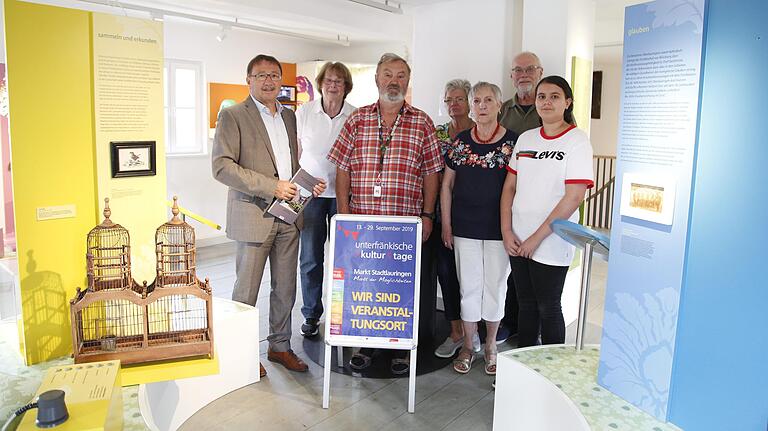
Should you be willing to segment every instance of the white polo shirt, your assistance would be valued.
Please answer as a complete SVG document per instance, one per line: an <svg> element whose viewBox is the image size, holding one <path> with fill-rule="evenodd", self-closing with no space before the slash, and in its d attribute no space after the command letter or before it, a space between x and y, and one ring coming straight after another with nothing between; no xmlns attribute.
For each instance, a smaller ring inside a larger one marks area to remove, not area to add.
<svg viewBox="0 0 768 431"><path fill-rule="evenodd" d="M297 111L297 131L301 150L301 154L299 162L301 167L315 177L324 179L328 182L325 192L319 197L330 198L335 198L335 188L336 166L331 162L326 157L347 119L356 108L345 101L339 114L333 120L324 112L321 98L302 105Z"/></svg>
<svg viewBox="0 0 768 431"><path fill-rule="evenodd" d="M530 237L544 222L565 194L565 184L586 184L589 189L593 186L593 151L588 137L585 132L574 126L556 136L547 136L541 127L524 132L518 139L507 169L517 175L516 191L512 207L512 226L515 234L522 242ZM573 258L574 247L554 233L543 240L539 247L532 255L532 259L540 263L557 266L569 266ZM577 210L569 217L569 221L578 222L579 215Z"/></svg>
<svg viewBox="0 0 768 431"><path fill-rule="evenodd" d="M283 109L285 109L280 103L276 102L277 111L274 116L266 106L251 96L259 111L268 134L274 155L279 178L281 180L290 180L292 177L292 171L290 147L287 130L281 115Z"/></svg>

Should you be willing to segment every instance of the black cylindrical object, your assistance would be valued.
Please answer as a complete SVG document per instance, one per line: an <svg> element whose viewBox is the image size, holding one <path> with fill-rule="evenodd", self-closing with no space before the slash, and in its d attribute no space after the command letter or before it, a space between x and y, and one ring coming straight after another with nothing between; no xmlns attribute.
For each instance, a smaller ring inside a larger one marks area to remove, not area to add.
<svg viewBox="0 0 768 431"><path fill-rule="evenodd" d="M68 413L65 402L65 392L61 390L50 390L43 393L39 396L37 401L38 405L38 411L36 425L40 428L51 428L65 422L68 418Z"/></svg>

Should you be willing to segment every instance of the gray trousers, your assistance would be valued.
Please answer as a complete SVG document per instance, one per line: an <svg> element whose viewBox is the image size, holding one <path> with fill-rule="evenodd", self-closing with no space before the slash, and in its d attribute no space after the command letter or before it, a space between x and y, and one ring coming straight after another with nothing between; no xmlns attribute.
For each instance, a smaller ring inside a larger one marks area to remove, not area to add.
<svg viewBox="0 0 768 431"><path fill-rule="evenodd" d="M291 326L291 315L296 297L297 261L299 246L299 231L296 226L276 220L267 238L261 243L238 241L236 255L236 280L232 297L233 300L255 306L267 258L269 257L271 276L271 286L269 306L269 334L267 338L271 350L279 352L290 350Z"/></svg>

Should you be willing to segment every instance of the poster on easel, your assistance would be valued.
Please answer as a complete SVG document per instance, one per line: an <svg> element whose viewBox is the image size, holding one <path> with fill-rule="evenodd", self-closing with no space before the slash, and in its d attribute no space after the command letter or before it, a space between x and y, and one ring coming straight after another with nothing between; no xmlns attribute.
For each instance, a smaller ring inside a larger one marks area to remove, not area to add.
<svg viewBox="0 0 768 431"><path fill-rule="evenodd" d="M421 240L421 220L417 217L338 215L333 219L328 267L327 272L332 275L326 294L326 302L330 311L330 319L325 331L325 342L334 345L398 349L411 349L417 345L418 299Z"/></svg>
<svg viewBox="0 0 768 431"><path fill-rule="evenodd" d="M422 223L420 217L371 216L356 215L335 215L331 221L330 247L325 272L331 276L326 287L326 307L329 311L325 327L325 348L323 396L323 408L329 408L330 390L331 348L335 346L342 347L359 347L410 350L410 366L408 390L408 411L412 413L415 409L416 349L418 342L418 320Z"/></svg>

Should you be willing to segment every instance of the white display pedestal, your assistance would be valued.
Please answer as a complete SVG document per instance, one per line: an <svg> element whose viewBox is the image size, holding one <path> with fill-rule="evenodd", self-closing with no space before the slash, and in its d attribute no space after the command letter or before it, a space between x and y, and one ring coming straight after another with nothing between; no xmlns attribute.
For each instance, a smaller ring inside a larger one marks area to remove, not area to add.
<svg viewBox="0 0 768 431"><path fill-rule="evenodd" d="M153 430L165 431L178 429L186 420L207 404L230 392L260 380L259 367L259 316L257 308L225 299L214 298L213 311L215 353L219 362L220 374L140 385L138 394L141 413L148 427Z"/></svg>
<svg viewBox="0 0 768 431"><path fill-rule="evenodd" d="M552 346L536 346L528 348L507 351L498 355L493 425L493 430L582 431L591 431L587 421L573 401L553 383L548 379L527 366L515 360L511 355L524 350L546 348Z"/></svg>

